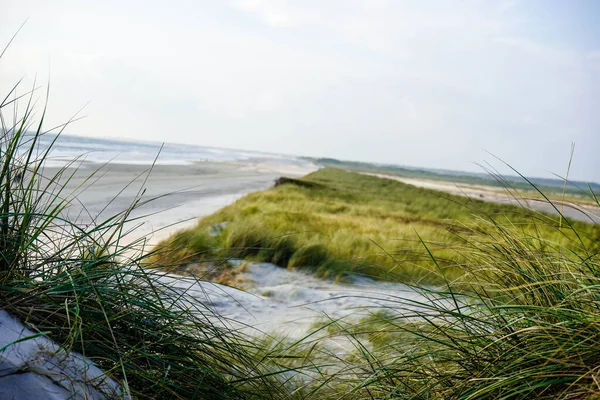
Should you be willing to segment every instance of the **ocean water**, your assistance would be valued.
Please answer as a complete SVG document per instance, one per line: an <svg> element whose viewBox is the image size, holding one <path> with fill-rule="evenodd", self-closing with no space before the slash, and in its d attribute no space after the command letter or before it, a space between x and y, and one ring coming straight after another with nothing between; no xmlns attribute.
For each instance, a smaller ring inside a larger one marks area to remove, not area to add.
<svg viewBox="0 0 600 400"><path fill-rule="evenodd" d="M51 150L46 161L48 166L61 166L68 162L75 160L93 163L102 163L111 162L127 164L151 165L155 160L158 165L183 165L203 161L239 161L269 163L304 166L310 163L296 156L242 150L226 149L194 145L137 141L129 139L95 138L70 135L64 135L44 134L38 140L37 154L41 154L51 146Z"/></svg>

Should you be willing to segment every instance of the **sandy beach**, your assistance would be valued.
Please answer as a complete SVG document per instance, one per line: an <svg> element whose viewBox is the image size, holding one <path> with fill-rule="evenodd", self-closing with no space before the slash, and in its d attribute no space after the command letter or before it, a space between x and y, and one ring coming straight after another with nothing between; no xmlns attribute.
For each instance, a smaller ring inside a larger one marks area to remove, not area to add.
<svg viewBox="0 0 600 400"><path fill-rule="evenodd" d="M495 187L432 180L402 177L393 175L364 173L364 174L400 181L415 186L447 193L457 195L468 197L485 201L515 205L556 215L558 214L556 210L553 206L543 199L537 199L524 196L520 197L516 196L514 192L510 193L504 189ZM577 220L590 223L600 223L600 211L597 207L569 202L564 202L554 201L554 206L560 210L564 216Z"/></svg>
<svg viewBox="0 0 600 400"><path fill-rule="evenodd" d="M135 229L123 238L123 245L144 236L148 237L150 246L167 237L175 231L193 225L198 218L212 213L251 192L267 189L274 184L274 180L282 176L299 177L307 174L316 169L308 165L231 161L225 162L200 162L188 165L155 165L151 171L148 165L110 164L101 167L97 164L85 164L76 170L69 170L61 179L66 180L68 174L74 173L64 192L67 197L77 196L65 211L64 216L75 219L81 224L89 224L93 221L101 221L128 208L139 195L144 204L136 208L131 214L130 219L137 219L126 226L126 230ZM48 177L52 176L57 172L57 168L46 168L44 175Z"/></svg>

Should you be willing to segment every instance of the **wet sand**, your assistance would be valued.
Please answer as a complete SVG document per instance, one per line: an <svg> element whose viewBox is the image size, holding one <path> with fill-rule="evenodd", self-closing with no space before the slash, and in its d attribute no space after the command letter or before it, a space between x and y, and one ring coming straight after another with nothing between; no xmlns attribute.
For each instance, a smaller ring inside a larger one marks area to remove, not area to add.
<svg viewBox="0 0 600 400"><path fill-rule="evenodd" d="M266 189L273 186L275 180L281 176L301 177L316 169L310 165L301 165L247 162L201 162L191 165L159 165L150 170L147 165L109 164L102 167L90 177L98 168L97 164L83 165L75 171L64 192L69 197L76 195L76 200L72 202L62 215L83 224L91 224L94 220L98 222L129 208L136 198L141 195L141 202L146 202L131 213L130 219L139 218L127 225L125 230L137 227L132 233L125 235L123 243L130 243L136 239L145 236L149 238L148 244L152 245L167 237L175 231L193 225L198 218L212 213L249 193ZM56 174L57 168L46 168L44 175L48 177ZM66 180L66 175L61 179Z"/></svg>

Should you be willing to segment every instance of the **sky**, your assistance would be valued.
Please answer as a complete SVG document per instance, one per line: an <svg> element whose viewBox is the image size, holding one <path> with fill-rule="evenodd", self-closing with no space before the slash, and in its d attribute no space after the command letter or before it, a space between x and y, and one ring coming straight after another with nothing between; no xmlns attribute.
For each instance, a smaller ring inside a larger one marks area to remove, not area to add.
<svg viewBox="0 0 600 400"><path fill-rule="evenodd" d="M319 0L93 1L0 0L0 44L5 45L23 22L28 20L0 62L0 94L24 76L20 91L25 93L35 80L44 87L49 81L50 95L46 126L65 122L83 106L85 118L67 127L66 134L173 142L446 169L481 171L479 164L498 157L528 176L565 175L572 141L576 144L570 178L600 182L600 23L600 0L468 0L458 1L408 0ZM43 102L45 87L38 94Z"/></svg>

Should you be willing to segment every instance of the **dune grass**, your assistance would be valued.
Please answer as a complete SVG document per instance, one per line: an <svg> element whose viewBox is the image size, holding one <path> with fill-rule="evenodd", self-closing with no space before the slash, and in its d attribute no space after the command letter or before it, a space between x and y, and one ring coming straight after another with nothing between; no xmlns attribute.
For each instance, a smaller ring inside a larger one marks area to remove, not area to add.
<svg viewBox="0 0 600 400"><path fill-rule="evenodd" d="M558 243L540 236L511 231L499 224L488 222L485 236L472 238L462 250L467 261L463 266L468 287L456 286L449 282L445 290L434 292L423 287L417 288L427 300L418 302L405 299L392 300L360 321L329 320L324 323L330 338L342 337L352 342L356 351L349 355L329 354L329 360L336 359L342 367L313 386L312 397L326 399L592 399L600 397L598 375L600 368L600 257L597 251L576 243ZM573 258L573 247L580 249Z"/></svg>
<svg viewBox="0 0 600 400"><path fill-rule="evenodd" d="M231 328L227 321L185 291L173 288L173 279L166 281L161 271L145 268L147 253L143 239L125 246L121 242L123 228L140 199L136 199L128 210L91 225L82 225L65 217L68 207L77 202L77 192L67 193L66 188L76 167L76 160L50 175L44 167L51 148L41 148L38 143L43 131L44 112L34 121L34 90L19 97L16 86L0 104L0 299L0 306L35 331L58 343L64 351L76 351L88 357L121 385L120 398L159 399L268 399L287 398L285 389L271 363L256 356L260 352L248 337ZM3 373L22 373L27 371L3 371ZM95 179L93 171L88 181Z"/></svg>
<svg viewBox="0 0 600 400"><path fill-rule="evenodd" d="M216 244L232 246L238 254L254 259L278 260L285 266L307 265L318 267L319 263L345 253L346 260L370 255L361 246L347 247L364 233L385 240L387 235L405 235L403 241L420 256L410 263L435 273L437 288L422 284L432 282L427 278L412 287L423 295L422 300L398 297L370 309L370 315L357 322L354 318L326 319L314 325L313 331L302 340L284 346L283 354L297 354L296 358L287 357L282 368L296 368L301 361L315 366L297 389L302 398L367 400L367 399L600 399L600 232L599 227L512 207L441 195L394 182L333 170L322 170L303 179L311 184L295 184L293 181L259 194L252 194L201 222L195 230L188 230L171 239L171 247L182 234L199 234ZM391 230L381 220L389 219L397 224L409 224L413 231ZM222 232L208 236L205 231L218 222L230 222ZM203 248L204 255L235 254L231 247L213 251ZM178 247L181 256L194 258L198 256L184 243ZM339 347L326 345L341 340L348 342L350 351L340 351ZM327 241L343 233L354 232L346 242ZM440 257L440 249L452 248L452 256ZM600 205L596 197L590 199L600 210ZM397 257L388 268L397 268ZM428 231L423 227L439 228L439 231ZM350 271L361 271L362 265Z"/></svg>
<svg viewBox="0 0 600 400"><path fill-rule="evenodd" d="M600 232L597 226L571 221L581 238L581 243L572 242L575 233L559 228L559 218L511 205L500 205L415 187L391 180L328 168L311 174L299 180L283 180L281 184L269 190L248 195L231 205L200 221L196 227L178 233L159 245L156 260L164 265L232 257L266 261L288 268L309 268L322 277L342 277L349 273L363 274L380 279L439 284L443 281L442 275L449 279L459 278L464 272L461 266L465 261L463 248L473 235L485 233L490 221L504 226L512 231L528 234L537 233L546 240L578 246L598 245L596 239ZM437 258L437 266L433 266L419 236ZM217 224L225 228L215 230Z"/></svg>

